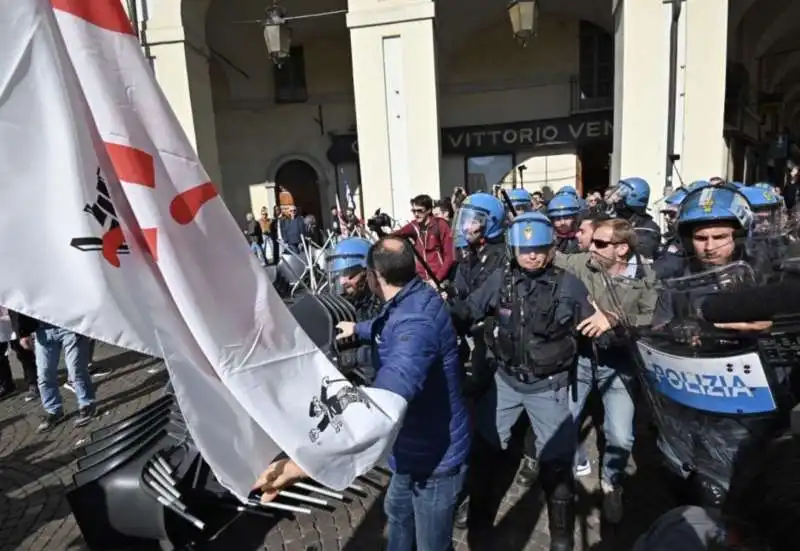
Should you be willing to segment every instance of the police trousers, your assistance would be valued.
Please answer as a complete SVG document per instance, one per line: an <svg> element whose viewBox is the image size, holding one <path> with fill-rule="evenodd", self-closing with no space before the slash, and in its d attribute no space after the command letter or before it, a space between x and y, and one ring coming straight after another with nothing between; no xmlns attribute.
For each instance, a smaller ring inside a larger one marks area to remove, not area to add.
<svg viewBox="0 0 800 551"><path fill-rule="evenodd" d="M557 389L546 388L534 393L521 393L510 386L500 375L496 372L490 390L478 401L476 422L478 432L487 442L500 449L506 449L511 436L511 430L524 410L527 414L537 442L536 451L540 462L558 461L571 466L577 445L577 425L570 409L569 398L569 387L565 385Z"/></svg>

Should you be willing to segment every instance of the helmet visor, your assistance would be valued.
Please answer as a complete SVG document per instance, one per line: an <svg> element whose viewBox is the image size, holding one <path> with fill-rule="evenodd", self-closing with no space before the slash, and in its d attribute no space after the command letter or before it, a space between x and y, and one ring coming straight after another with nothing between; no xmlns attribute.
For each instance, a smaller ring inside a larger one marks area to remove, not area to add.
<svg viewBox="0 0 800 551"><path fill-rule="evenodd" d="M485 234L490 221L489 217L489 213L482 209L476 208L470 205L464 205L458 212L454 221L453 226L454 233L461 236L470 244L478 242Z"/></svg>

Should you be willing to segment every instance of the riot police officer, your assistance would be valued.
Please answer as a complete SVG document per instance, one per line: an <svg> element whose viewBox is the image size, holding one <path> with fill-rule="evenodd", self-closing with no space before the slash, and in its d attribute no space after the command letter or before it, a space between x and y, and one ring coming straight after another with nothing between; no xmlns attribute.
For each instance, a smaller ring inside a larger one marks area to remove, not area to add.
<svg viewBox="0 0 800 551"><path fill-rule="evenodd" d="M579 252L580 248L576 237L577 225L577 217L581 210L580 202L577 196L567 192L558 192L548 204L547 209L547 216L552 221L555 232L556 245L557 251L567 254Z"/></svg>
<svg viewBox="0 0 800 551"><path fill-rule="evenodd" d="M653 319L653 326L676 336L663 339L674 365L657 366L678 374L695 369L684 365L687 359L690 365L698 353L697 347L704 346L705 362L734 366L736 359L724 359L744 353L734 336L726 340L715 337L698 319L697 310L707 288L700 285L724 269L737 269L737 261L745 258L747 236L752 222L752 214L748 201L734 185L724 184L720 186L701 186L688 193L681 206L676 228L687 254L682 277L674 283L667 280ZM691 488L702 502L718 505L724 496L736 450L763 426L764 417L772 414L770 409L748 398L753 391L750 386L743 386L742 392L722 391L723 400L695 400L692 385L660 385L658 392L669 399L659 398L654 408L662 422L658 443L673 471L690 480ZM730 376L736 385L753 379L749 364L742 380L737 373ZM702 396L716 396L718 384L712 382ZM734 274L720 276L735 282L741 276ZM734 384L723 376L719 376L722 386Z"/></svg>
<svg viewBox="0 0 800 551"><path fill-rule="evenodd" d="M357 321L372 319L379 313L382 306L381 302L369 289L366 278L366 257L371 245L366 239L354 237L341 240L328 257L329 281L333 292L343 297L354 307ZM375 375L371 360L371 347L367 345L353 349L341 350L339 358L339 368L346 374L355 372L365 385L371 383Z"/></svg>
<svg viewBox="0 0 800 551"><path fill-rule="evenodd" d="M790 245L788 233L787 220L783 199L777 195L769 184L757 185L751 187L739 186L739 191L747 198L753 212L753 222L747 247L749 259L754 268L767 278L772 277L782 261L787 256Z"/></svg>
<svg viewBox="0 0 800 551"><path fill-rule="evenodd" d="M524 410L527 414L537 438L540 469L539 479L547 499L551 551L567 551L574 548L574 483L572 463L577 443L577 429L569 407L569 380L577 359L576 325L594 312L587 300L588 290L577 278L553 265L555 232L551 220L538 213L524 213L516 218L505 234L510 258L508 264L490 275L480 289L472 293L465 302L456 302L453 308L454 314L476 321L494 315L487 323L486 337L490 358L497 368L491 390L478 402L476 424L479 434L495 449L505 449L510 439L511 429Z"/></svg>
<svg viewBox="0 0 800 551"><path fill-rule="evenodd" d="M675 229L678 214L681 203L688 193L687 188L677 187L665 200L665 205L662 209L666 229L659 252L653 263L653 269L659 278L678 277L683 270L685 254L681 240Z"/></svg>
<svg viewBox="0 0 800 551"><path fill-rule="evenodd" d="M474 193L465 199L453 223L454 239L463 239L469 252L465 262L460 262L457 268L453 284L458 296L464 298L481 285L488 275L498 268L505 259L506 248L503 238L504 227L503 222L505 215L504 206L500 200L488 193Z"/></svg>
<svg viewBox="0 0 800 551"><path fill-rule="evenodd" d="M476 193L467 197L460 208L453 224L454 244L462 241L465 245L465 253L457 265L453 286L456 296L465 299L473 292L479 289L489 275L505 265L506 251L504 240L504 229L505 209L502 201L487 193ZM467 334L474 343L467 369L464 391L467 396L476 397L486 390L493 374L491 367L486 361L486 346L482 327L461 327L461 332ZM457 510L455 523L458 528L466 527L470 500L464 499Z"/></svg>
<svg viewBox="0 0 800 551"><path fill-rule="evenodd" d="M630 221L637 231L638 245L638 252L644 257L650 259L656 259L661 242L661 232L659 227L647 212L647 208L650 197L650 186L644 179L636 177L622 179L617 185L610 189L607 201L613 209L616 216Z"/></svg>
<svg viewBox="0 0 800 551"><path fill-rule="evenodd" d="M533 211L533 202L531 194L523 188L516 188L509 191L508 194L510 200L514 208L516 214L519 214L523 212L529 212Z"/></svg>

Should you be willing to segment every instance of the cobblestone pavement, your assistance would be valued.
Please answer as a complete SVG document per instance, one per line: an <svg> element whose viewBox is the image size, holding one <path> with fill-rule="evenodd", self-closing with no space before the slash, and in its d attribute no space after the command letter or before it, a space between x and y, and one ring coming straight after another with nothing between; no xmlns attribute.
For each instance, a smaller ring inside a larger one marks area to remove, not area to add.
<svg viewBox="0 0 800 551"><path fill-rule="evenodd" d="M25 404L21 394L0 402L0 550L62 551L86 549L65 498L65 493L71 483L75 450L92 431L128 416L161 395L166 376L156 360L104 345L98 345L95 354L96 364L112 373L95 379L101 411L99 417L88 427L76 430L68 420L49 433L41 435L34 433L41 407L38 403ZM211 545L196 548L207 551L268 549L272 551L377 551L383 548L385 527L381 499L388 477L375 471L362 483L367 495L349 495L348 503L339 504L331 510L319 510L310 515L270 519L243 517ZM669 490L659 475L651 435L645 422L641 421L631 477L626 489L626 516L624 522L613 529L604 529L599 520L596 476L582 479L576 551L625 551L656 517L674 504ZM510 487L499 507L495 529L491 538L473 542L467 531L455 533L456 550L542 551L547 549L548 538L541 496L537 486L525 492L511 483L518 460L511 452L507 462L489 476L495 477L499 487ZM63 391L67 414L77 410L74 397L70 391ZM587 440L596 473L597 455L592 431ZM12 367L21 379L21 371L12 357Z"/></svg>

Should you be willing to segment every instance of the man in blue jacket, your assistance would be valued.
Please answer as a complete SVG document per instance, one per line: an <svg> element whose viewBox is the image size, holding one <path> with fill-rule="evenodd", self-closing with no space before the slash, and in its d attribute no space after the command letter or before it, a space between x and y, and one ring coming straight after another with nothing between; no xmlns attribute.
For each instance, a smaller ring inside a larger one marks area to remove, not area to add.
<svg viewBox="0 0 800 551"><path fill-rule="evenodd" d="M388 519L388 551L410 551L414 548L426 551L451 551L455 510L465 478L470 445L470 427L461 389L462 368L460 364L455 330L448 310L438 293L416 276L415 256L410 243L399 237L387 236L372 245L367 255L367 278L369 287L385 304L376 318L356 324L343 322L338 325L340 339L355 335L373 344L373 364L378 372L372 386L400 395L409 405L389 461L393 474L386 496L385 509ZM268 500L280 490L306 475L292 460L273 463L256 484Z"/></svg>

